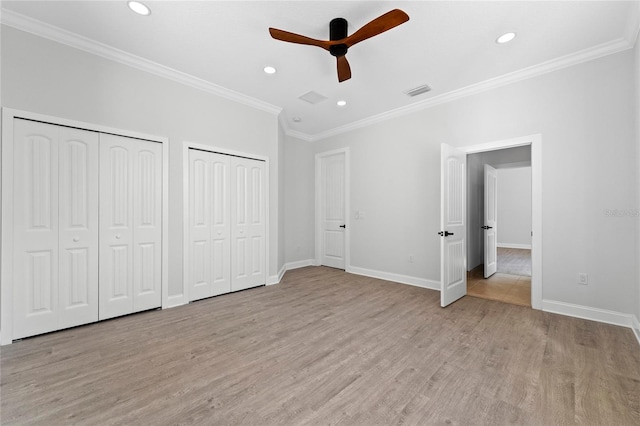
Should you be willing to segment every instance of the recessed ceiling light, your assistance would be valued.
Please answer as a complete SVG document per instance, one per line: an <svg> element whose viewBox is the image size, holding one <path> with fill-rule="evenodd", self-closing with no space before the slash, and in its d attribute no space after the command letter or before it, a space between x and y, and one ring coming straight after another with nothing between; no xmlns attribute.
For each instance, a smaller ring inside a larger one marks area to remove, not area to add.
<svg viewBox="0 0 640 426"><path fill-rule="evenodd" d="M136 13L145 16L150 15L151 12L149 8L144 4L140 2L136 1L129 1L128 4L129 8Z"/></svg>
<svg viewBox="0 0 640 426"><path fill-rule="evenodd" d="M271 66L268 66L264 67L264 72L267 74L275 74L277 70L273 67Z"/></svg>
<svg viewBox="0 0 640 426"><path fill-rule="evenodd" d="M516 37L516 33L512 32L509 32L502 35L496 39L496 43L501 44L507 43L511 41Z"/></svg>
<svg viewBox="0 0 640 426"><path fill-rule="evenodd" d="M293 117L292 120L297 123L302 121L302 119L301 118L296 116L297 117Z"/></svg>
<svg viewBox="0 0 640 426"><path fill-rule="evenodd" d="M341 107L345 106L348 103L344 100L339 100L338 102L337 100L337 105Z"/></svg>

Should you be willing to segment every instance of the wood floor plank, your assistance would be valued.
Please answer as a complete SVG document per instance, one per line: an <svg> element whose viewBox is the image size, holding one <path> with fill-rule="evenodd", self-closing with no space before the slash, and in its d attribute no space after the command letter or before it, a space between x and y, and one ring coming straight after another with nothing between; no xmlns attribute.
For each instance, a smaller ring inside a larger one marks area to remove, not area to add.
<svg viewBox="0 0 640 426"><path fill-rule="evenodd" d="M640 425L640 347L629 329L541 312L523 307L467 296L444 309L439 307L438 292L350 274L330 268L310 267L287 272L280 285L238 292L163 311L151 311L23 340L0 349L0 422L4 424L156 425L193 424L264 425L377 425L381 424L518 425L576 424L585 425Z"/></svg>

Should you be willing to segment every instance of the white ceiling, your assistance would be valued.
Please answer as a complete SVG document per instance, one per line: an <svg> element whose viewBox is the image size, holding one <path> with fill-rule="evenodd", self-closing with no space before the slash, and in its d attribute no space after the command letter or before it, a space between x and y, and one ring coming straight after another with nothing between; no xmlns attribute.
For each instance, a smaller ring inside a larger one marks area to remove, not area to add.
<svg viewBox="0 0 640 426"><path fill-rule="evenodd" d="M236 92L265 106L282 108L282 120L289 133L311 140L398 111L414 108L467 91L515 80L633 46L638 29L639 12L638 1L466 1L145 1L153 13L145 18L131 12L124 1L2 1L3 21L10 25L27 17L32 29L42 22L196 78L230 93ZM328 22L337 16L348 19L350 34L371 20L394 8L401 8L411 17L409 22L351 48L347 56L351 65L353 78L340 84L337 80L335 59L323 49L272 40L267 29L273 27L319 39L328 39ZM325 101L312 105L297 98L311 90L328 97ZM411 99L404 92L425 83L434 89L428 93ZM512 43L496 45L495 38L510 30L519 34ZM272 64L279 72L267 76L262 69ZM340 99L347 100L347 107L338 107L335 102ZM49 35L58 30L47 26ZM301 122L294 122L292 117L301 117Z"/></svg>

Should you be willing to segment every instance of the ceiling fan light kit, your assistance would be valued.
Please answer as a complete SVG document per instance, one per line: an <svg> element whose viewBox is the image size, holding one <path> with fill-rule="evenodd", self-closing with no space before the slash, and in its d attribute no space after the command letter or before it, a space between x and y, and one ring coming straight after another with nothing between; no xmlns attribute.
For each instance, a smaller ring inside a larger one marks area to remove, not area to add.
<svg viewBox="0 0 640 426"><path fill-rule="evenodd" d="M337 65L338 81L342 82L351 78L351 69L346 57L349 48L356 44L369 38L373 37L393 28L409 20L409 16L403 11L398 9L394 9L369 22L350 36L348 34L348 22L343 18L335 18L330 23L330 41L319 40L273 28L269 28L269 32L274 39L292 43L310 45L320 47L330 52L332 56L336 57Z"/></svg>

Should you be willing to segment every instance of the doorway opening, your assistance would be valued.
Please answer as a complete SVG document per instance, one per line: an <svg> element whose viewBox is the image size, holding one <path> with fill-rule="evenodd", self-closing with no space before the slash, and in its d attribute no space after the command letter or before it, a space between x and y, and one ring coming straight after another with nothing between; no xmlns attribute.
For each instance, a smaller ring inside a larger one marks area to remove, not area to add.
<svg viewBox="0 0 640 426"><path fill-rule="evenodd" d="M524 306L532 306L531 286L532 270L531 248L532 244L532 186L531 145L526 145L475 153L467 155L468 173L467 177L468 235L467 271L468 295L488 299Z"/></svg>

